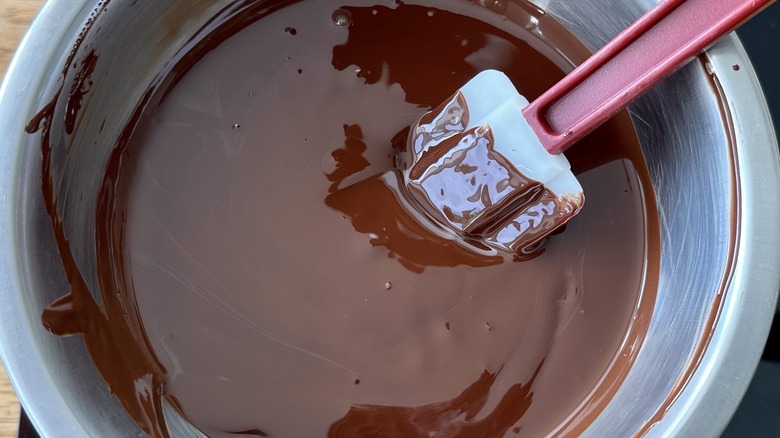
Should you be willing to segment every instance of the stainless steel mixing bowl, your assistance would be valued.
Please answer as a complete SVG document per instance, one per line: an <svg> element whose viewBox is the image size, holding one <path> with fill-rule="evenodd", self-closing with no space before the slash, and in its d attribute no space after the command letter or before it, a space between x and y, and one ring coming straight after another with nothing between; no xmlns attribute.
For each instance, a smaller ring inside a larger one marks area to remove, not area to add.
<svg viewBox="0 0 780 438"><path fill-rule="evenodd" d="M706 55L706 62L694 62L663 83L630 108L648 161L658 202L662 236L662 254L659 291L650 328L635 365L614 398L586 432L591 436L628 436L640 429L664 404L677 385L685 386L648 434L652 436L715 436L725 426L749 383L764 344L773 313L780 279L780 231L777 220L780 191L780 165L775 137L759 85L739 41L734 35L724 38ZM41 199L39 137L25 134L24 126L51 98L60 82L63 65L91 12L108 0L51 0L46 4L27 35L0 90L0 322L0 348L7 370L30 417L44 436L133 436L141 433L111 395L92 364L80 337L58 338L46 332L40 322L40 311L67 288ZM132 7L114 1L99 17L89 36L101 54L87 102L82 109L78 129L69 137L55 127L53 140L73 142L69 158L58 162L65 186L60 204L65 224L72 228L71 245L81 268L92 266L95 255L91 240L97 190L110 147L149 83L164 64L209 18L233 0L195 0L139 1ZM562 23L592 49L597 48L652 5L652 0L535 0ZM88 283L95 287L95 273L86 269ZM699 362L689 380L683 372ZM701 358L696 348L707 345ZM180 435L193 433L176 429Z"/></svg>

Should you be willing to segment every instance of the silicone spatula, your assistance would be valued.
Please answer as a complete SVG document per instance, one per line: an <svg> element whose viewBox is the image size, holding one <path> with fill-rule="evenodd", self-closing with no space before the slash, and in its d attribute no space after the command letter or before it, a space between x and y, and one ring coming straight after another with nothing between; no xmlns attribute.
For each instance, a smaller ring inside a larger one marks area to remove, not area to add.
<svg viewBox="0 0 780 438"><path fill-rule="evenodd" d="M599 126L657 83L704 51L724 35L775 0L663 0L530 105L503 73L493 70L482 71L436 109L424 115L410 130L406 155L401 159L407 190L430 217L470 242L513 253L520 259L532 257L545 238L578 213L584 202L582 190L562 152Z"/></svg>

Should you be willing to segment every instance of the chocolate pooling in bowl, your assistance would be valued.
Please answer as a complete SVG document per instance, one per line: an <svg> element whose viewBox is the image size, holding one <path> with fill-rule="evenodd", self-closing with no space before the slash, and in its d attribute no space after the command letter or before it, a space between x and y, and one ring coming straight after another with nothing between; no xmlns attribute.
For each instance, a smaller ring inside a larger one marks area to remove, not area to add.
<svg viewBox="0 0 780 438"><path fill-rule="evenodd" d="M244 11L215 18L224 22L200 38L147 93L115 149L104 178L97 215L96 240L102 302L98 307L74 264L58 211L55 175L44 165L44 192L72 292L43 313L44 323L56 334L82 333L98 368L130 414L148 434L165 435L159 407L163 397L207 435L308 436L326 435L453 436L460 434L535 436L583 429L611 397L633 361L650 317L657 260L657 224L647 172L628 116L618 116L567 154L589 197L589 205L535 260L519 263L488 248L473 252L422 221L402 185L397 163L399 138L405 139L411 124L481 70L495 68L506 72L523 95L534 98L562 77L563 58L551 60L556 51L582 57L578 44L551 49L540 35L565 31L526 3L511 3L511 13L464 2L430 1L421 6L401 3L341 5L316 0L304 2L246 2ZM49 129L58 98L29 127ZM44 138L44 163L63 151ZM534 18L536 33L523 27ZM77 88L79 103L89 87Z"/></svg>

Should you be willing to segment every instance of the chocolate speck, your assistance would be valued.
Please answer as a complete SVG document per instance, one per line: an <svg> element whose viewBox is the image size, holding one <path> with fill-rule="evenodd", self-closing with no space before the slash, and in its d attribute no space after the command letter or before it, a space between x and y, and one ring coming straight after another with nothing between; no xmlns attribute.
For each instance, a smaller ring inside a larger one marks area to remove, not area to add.
<svg viewBox="0 0 780 438"><path fill-rule="evenodd" d="M352 21L351 13L347 10L343 9L338 9L332 13L332 19L335 25L340 27L349 26Z"/></svg>

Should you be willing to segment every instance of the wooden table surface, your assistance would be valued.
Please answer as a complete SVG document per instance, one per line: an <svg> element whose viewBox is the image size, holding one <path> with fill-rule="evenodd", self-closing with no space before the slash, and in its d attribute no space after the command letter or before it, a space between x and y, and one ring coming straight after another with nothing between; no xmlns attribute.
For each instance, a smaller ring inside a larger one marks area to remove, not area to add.
<svg viewBox="0 0 780 438"><path fill-rule="evenodd" d="M4 76L8 63L24 33L42 4L44 0L0 0L0 77ZM20 409L19 402L5 372L4 368L0 366L0 438L15 437L17 433Z"/></svg>

